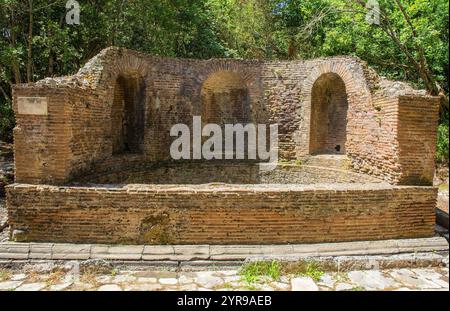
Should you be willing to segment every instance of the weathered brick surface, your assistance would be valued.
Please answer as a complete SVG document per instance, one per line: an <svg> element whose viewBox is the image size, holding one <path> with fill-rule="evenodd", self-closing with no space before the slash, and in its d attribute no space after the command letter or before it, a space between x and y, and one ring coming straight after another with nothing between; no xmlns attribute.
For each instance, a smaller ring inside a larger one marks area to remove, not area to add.
<svg viewBox="0 0 450 311"><path fill-rule="evenodd" d="M123 165L112 167L109 162L102 163L92 175L87 175L77 180L76 184L85 184L89 183L100 184L197 184L219 183L240 184L308 184L331 183L380 183L384 181L367 175L356 173L344 168L333 168L321 163L319 166L311 165L280 164L273 171L261 171L259 164L247 162L205 161L180 161L178 162L160 162L155 164L141 163L131 163L127 166Z"/></svg>
<svg viewBox="0 0 450 311"><path fill-rule="evenodd" d="M128 186L116 188L78 188L16 184L7 188L9 217L13 232L23 231L15 236L16 240L57 242L155 244L199 244L302 243L424 237L431 237L434 233L436 189L431 187L398 187L383 185L364 185L280 186L233 186L217 187L195 186Z"/></svg>
<svg viewBox="0 0 450 311"><path fill-rule="evenodd" d="M344 82L337 74L333 73L323 74L314 84L312 96L311 109L310 140L310 145L309 149L311 154L345 154L347 116L348 107L347 96Z"/></svg>
<svg viewBox="0 0 450 311"><path fill-rule="evenodd" d="M14 130L14 142L15 178L25 180L32 183L59 182L63 181L68 172L67 162L69 162L72 155L70 148L69 141L70 133L71 129L68 125L69 115L66 110L67 104L70 100L69 92L62 90L34 89L25 89L20 92L20 96L42 96L47 97L48 103L48 115L23 115L16 113L16 119L17 125ZM17 112L17 92L16 91L14 108Z"/></svg>
<svg viewBox="0 0 450 311"><path fill-rule="evenodd" d="M398 129L399 157L400 165L402 168L400 179L400 183L418 185L423 184L427 185L432 184L434 174L435 154L437 131L436 124L438 120L439 103L438 99L429 99L425 101L422 99L409 96L403 96L399 98ZM423 102L427 102L426 106Z"/></svg>
<svg viewBox="0 0 450 311"><path fill-rule="evenodd" d="M16 184L8 188L7 206L14 239L30 241L169 244L174 243L216 243L220 244L253 243L281 243L367 240L433 236L436 189L425 187L396 187L383 184L380 180L399 185L430 185L433 179L438 107L438 99L403 84L382 79L357 58L338 57L286 62L247 61L227 59L195 60L158 57L118 48L108 48L95 57L74 76L46 79L33 84L16 85L12 91L17 124L14 133ZM179 122L192 126L192 116L202 116L203 122L247 122L279 125L279 157L307 165L284 166L264 175L251 163L196 163L186 164L170 163L171 127ZM48 113L37 115L19 113L19 97L43 97L48 106L39 109ZM71 185L78 183L151 183L163 185L100 188L94 185L86 188L45 186L40 184ZM201 184L214 182L260 184L251 186L171 186L166 184ZM322 185L300 186L286 184L372 183L368 185ZM327 154L334 154L335 158L327 159Z"/></svg>
<svg viewBox="0 0 450 311"><path fill-rule="evenodd" d="M341 147L339 152L350 156L355 171L378 176L392 183L413 184L419 179L423 185L431 182L435 165L430 161L434 156L435 129L437 125L437 99L403 85L381 79L360 60L352 57L338 57L304 61L280 62L244 61L227 59L195 60L155 57L124 49L110 48L103 51L74 76L40 81L35 84L14 86L14 97L17 125L15 130L16 182L62 184L75 178L95 171L98 165L106 161L119 163L139 158L140 162L168 160L171 141L170 128L177 123L191 124L193 115L202 115L205 121L234 122L279 123L280 158L291 160L301 159L315 152L332 152L337 145ZM17 111L17 96L44 96L48 98L48 116L21 115ZM326 111L316 120L311 120L311 116L317 116L320 105L312 105L316 101L323 102L328 96L332 102L346 102L348 108L340 104ZM125 130L134 155L125 157L116 154L125 148L122 140L124 123L133 124L130 130ZM138 114L124 122L113 108L123 104ZM323 148L317 148L316 144L322 140ZM417 137L403 138L410 134Z"/></svg>

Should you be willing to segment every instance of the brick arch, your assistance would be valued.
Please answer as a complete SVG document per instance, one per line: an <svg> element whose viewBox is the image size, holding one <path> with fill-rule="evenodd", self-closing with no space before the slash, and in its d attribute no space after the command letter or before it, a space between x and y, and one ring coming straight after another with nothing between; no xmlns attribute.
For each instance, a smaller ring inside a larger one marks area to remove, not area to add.
<svg viewBox="0 0 450 311"><path fill-rule="evenodd" d="M255 64L244 64L233 61L223 60L213 60L211 61L205 61L203 65L204 71L202 69L195 82L197 86L194 98L198 98L198 106L194 107L194 114L200 115L202 111L201 97L204 85L210 78L218 74L226 72L238 76L248 91L250 116L252 121L255 114L254 110L257 102L261 96L260 86L258 82L260 76L255 70Z"/></svg>
<svg viewBox="0 0 450 311"><path fill-rule="evenodd" d="M351 117L355 110L363 108L367 109L370 107L371 95L367 82L363 75L355 75L352 70L343 63L339 62L330 62L328 63L323 63L312 69L308 76L301 85L300 99L303 103L304 119L299 129L300 135L303 133L303 143L301 146L297 146L298 150L297 154L304 155L311 154L311 143L310 145L311 134L312 93L315 83L323 76L329 74L333 74L339 77L343 82L346 90L348 107L347 112L347 118L348 122L347 127L347 142L351 136L352 126L351 122L352 118Z"/></svg>
<svg viewBox="0 0 450 311"><path fill-rule="evenodd" d="M343 80L346 87L348 93L352 93L356 92L357 85L359 85L351 72L345 65L341 64L323 64L313 69L307 78L302 84L303 96L307 99L311 97L312 89L314 84L322 75L327 74L335 74L339 76Z"/></svg>
<svg viewBox="0 0 450 311"><path fill-rule="evenodd" d="M125 55L123 54L115 60L114 63L105 68L103 75L105 76L102 83L107 86L112 85L119 76L129 74L138 75L142 77L146 80L150 79L149 78L149 68L148 61L138 57L131 55Z"/></svg>
<svg viewBox="0 0 450 311"><path fill-rule="evenodd" d="M205 69L200 77L200 81L202 85L211 75L220 72L227 71L239 75L244 82L248 88L251 88L258 76L253 70L254 68L254 64L245 64L239 63L235 61L221 60L215 60L211 61L207 61L204 63Z"/></svg>
<svg viewBox="0 0 450 311"><path fill-rule="evenodd" d="M248 123L251 118L251 111L249 91L247 85L243 79L238 73L231 71L217 71L212 74L203 82L201 90L201 115L204 122L209 123L223 124L230 123Z"/></svg>

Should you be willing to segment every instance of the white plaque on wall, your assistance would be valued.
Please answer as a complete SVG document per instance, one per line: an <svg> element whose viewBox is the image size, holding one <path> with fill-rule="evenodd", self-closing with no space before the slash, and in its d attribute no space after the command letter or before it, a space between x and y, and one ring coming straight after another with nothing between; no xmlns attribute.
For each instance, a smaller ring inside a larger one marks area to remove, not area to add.
<svg viewBox="0 0 450 311"><path fill-rule="evenodd" d="M18 103L18 114L35 115L47 115L48 111L47 110L47 97L18 97L17 101Z"/></svg>

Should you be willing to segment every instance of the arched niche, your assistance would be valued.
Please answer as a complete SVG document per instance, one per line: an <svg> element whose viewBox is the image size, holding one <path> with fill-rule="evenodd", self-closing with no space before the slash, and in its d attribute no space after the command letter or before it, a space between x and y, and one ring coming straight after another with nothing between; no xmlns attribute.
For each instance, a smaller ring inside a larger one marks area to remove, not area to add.
<svg viewBox="0 0 450 311"><path fill-rule="evenodd" d="M111 124L112 148L113 154L134 153L140 153L142 149L144 135L145 95L145 82L142 76L135 73L121 73L116 79L114 87L114 94L111 112Z"/></svg>
<svg viewBox="0 0 450 311"><path fill-rule="evenodd" d="M310 154L316 155L319 154L345 154L345 148L347 137L347 123L348 101L347 93L345 84L341 77L334 73L324 73L314 82L311 93L311 108L310 131Z"/></svg>
<svg viewBox="0 0 450 311"><path fill-rule="evenodd" d="M202 121L205 123L226 124L249 123L251 118L250 99L248 89L245 82L238 73L230 71L219 71L210 75L205 81L202 86L201 95L201 104Z"/></svg>

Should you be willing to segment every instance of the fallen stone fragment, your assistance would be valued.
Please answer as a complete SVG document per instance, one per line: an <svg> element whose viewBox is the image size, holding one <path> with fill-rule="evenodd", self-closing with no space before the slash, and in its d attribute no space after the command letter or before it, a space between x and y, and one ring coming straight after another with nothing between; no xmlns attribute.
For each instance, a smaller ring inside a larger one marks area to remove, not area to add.
<svg viewBox="0 0 450 311"><path fill-rule="evenodd" d="M0 282L0 290L11 290L16 288L20 286L23 282L21 281L8 281L4 282Z"/></svg>
<svg viewBox="0 0 450 311"><path fill-rule="evenodd" d="M45 283L30 283L28 284L24 284L15 289L17 291L39 291L45 288L48 285Z"/></svg>

